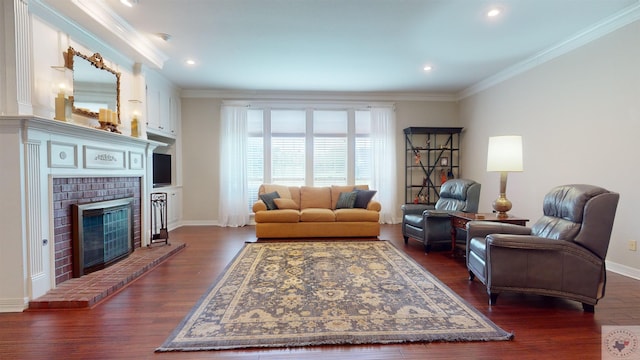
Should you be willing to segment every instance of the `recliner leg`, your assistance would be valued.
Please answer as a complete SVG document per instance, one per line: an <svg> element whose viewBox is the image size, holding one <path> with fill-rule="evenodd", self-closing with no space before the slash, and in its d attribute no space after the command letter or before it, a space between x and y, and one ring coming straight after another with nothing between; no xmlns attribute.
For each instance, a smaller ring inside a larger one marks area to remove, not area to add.
<svg viewBox="0 0 640 360"><path fill-rule="evenodd" d="M594 313L595 311L595 306L590 304L584 303L582 303L584 312Z"/></svg>
<svg viewBox="0 0 640 360"><path fill-rule="evenodd" d="M495 305L497 301L498 293L489 293L489 305Z"/></svg>
<svg viewBox="0 0 640 360"><path fill-rule="evenodd" d="M469 271L469 281L473 281L475 279L475 275L470 269Z"/></svg>
<svg viewBox="0 0 640 360"><path fill-rule="evenodd" d="M408 244L409 237L407 236L403 236L404 240L404 243L407 244Z"/></svg>

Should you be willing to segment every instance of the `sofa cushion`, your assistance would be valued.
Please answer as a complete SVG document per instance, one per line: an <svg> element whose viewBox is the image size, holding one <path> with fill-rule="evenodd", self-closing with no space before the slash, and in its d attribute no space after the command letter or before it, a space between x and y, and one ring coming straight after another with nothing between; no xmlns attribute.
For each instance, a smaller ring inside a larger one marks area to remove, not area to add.
<svg viewBox="0 0 640 360"><path fill-rule="evenodd" d="M354 206L357 194L354 190L349 192L341 192L338 198L338 200L335 206L336 209L353 208Z"/></svg>
<svg viewBox="0 0 640 360"><path fill-rule="evenodd" d="M270 184L262 184L259 190L258 194L263 194L267 193L276 192L278 193L280 198L287 198L291 199L292 198L289 187L284 185Z"/></svg>
<svg viewBox="0 0 640 360"><path fill-rule="evenodd" d="M357 208L350 209L339 209L335 210L335 216L337 222L379 222L379 213L375 211L371 211L363 209Z"/></svg>
<svg viewBox="0 0 640 360"><path fill-rule="evenodd" d="M335 214L333 210L326 208L305 208L300 211L300 222L335 222Z"/></svg>
<svg viewBox="0 0 640 360"><path fill-rule="evenodd" d="M300 189L300 209L314 208L327 209L332 209L331 196L331 187L317 187L301 186Z"/></svg>
<svg viewBox="0 0 640 360"><path fill-rule="evenodd" d="M259 197L265 204L267 208L267 210L274 210L278 208L275 204L274 199L278 198L280 197L278 193L279 192L274 191L274 192L267 193L259 195Z"/></svg>
<svg viewBox="0 0 640 360"><path fill-rule="evenodd" d="M299 222L300 218L300 214L298 210L288 209L279 209L281 210L262 211L256 212L254 218L256 223L295 223Z"/></svg>
<svg viewBox="0 0 640 360"><path fill-rule="evenodd" d="M366 209L369 202L375 195L377 191L375 190L358 190L360 189L355 190L356 194L357 194L356 199L354 206L356 208L361 208Z"/></svg>
<svg viewBox="0 0 640 360"><path fill-rule="evenodd" d="M331 193L332 209L335 209L337 205L338 200L341 193L351 192L356 189L355 188L354 186L350 185L332 185L331 188Z"/></svg>
<svg viewBox="0 0 640 360"><path fill-rule="evenodd" d="M298 205L294 200L290 199L281 198L277 198L273 200L278 209L293 209L297 210L299 209Z"/></svg>

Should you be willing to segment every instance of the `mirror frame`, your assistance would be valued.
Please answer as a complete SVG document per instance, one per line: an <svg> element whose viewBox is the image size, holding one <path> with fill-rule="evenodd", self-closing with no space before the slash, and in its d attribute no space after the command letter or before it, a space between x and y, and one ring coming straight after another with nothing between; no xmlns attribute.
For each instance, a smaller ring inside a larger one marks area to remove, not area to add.
<svg viewBox="0 0 640 360"><path fill-rule="evenodd" d="M73 71L74 69L74 56L77 56L88 61L92 65L98 69L107 71L115 75L116 79L116 111L118 124L121 124L120 117L120 78L121 74L113 69L105 65L103 58L99 53L95 53L91 56L88 56L74 49L73 47L69 46L68 50L63 53L65 67ZM73 113L99 119L99 113L77 108L74 106L73 96L69 97L72 107Z"/></svg>

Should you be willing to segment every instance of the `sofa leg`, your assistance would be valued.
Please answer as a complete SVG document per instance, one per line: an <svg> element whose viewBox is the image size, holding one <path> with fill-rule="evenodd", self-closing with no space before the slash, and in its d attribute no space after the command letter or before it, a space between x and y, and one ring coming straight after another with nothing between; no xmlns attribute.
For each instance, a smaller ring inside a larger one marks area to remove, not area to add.
<svg viewBox="0 0 640 360"><path fill-rule="evenodd" d="M469 271L469 281L473 281L475 279L475 275L470 269Z"/></svg>
<svg viewBox="0 0 640 360"><path fill-rule="evenodd" d="M498 293L490 293L489 296L489 305L495 305L497 301Z"/></svg>
<svg viewBox="0 0 640 360"><path fill-rule="evenodd" d="M595 312L595 306L590 304L584 303L582 303L583 308L584 312L593 313Z"/></svg>

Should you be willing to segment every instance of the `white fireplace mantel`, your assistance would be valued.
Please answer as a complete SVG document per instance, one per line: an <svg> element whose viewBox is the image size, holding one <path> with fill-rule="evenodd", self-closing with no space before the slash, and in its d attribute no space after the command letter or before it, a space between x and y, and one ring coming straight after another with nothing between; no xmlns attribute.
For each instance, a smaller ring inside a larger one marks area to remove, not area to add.
<svg viewBox="0 0 640 360"><path fill-rule="evenodd" d="M151 162L153 150L164 143L122 135L75 124L31 116L0 116L0 184L3 190L0 194L0 223L4 233L0 240L0 306L0 312L23 311L28 305L29 300L37 298L55 287L55 278L52 194L51 179L55 177L106 177L129 176L141 177L141 223L142 229L148 229L148 196L151 185ZM142 230L142 246L149 244L149 233Z"/></svg>

